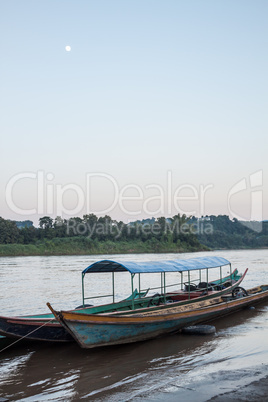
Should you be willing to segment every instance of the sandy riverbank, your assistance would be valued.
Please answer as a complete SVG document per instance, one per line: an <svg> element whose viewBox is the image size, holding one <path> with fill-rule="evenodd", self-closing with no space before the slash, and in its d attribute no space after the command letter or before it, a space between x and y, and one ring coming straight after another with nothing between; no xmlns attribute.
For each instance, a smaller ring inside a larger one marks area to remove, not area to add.
<svg viewBox="0 0 268 402"><path fill-rule="evenodd" d="M208 401L219 402L235 402L239 401L256 402L263 401L267 400L268 396L268 376L257 381L252 382L247 385L239 387L238 389L233 391L224 393L210 399Z"/></svg>
<svg viewBox="0 0 268 402"><path fill-rule="evenodd" d="M248 402L253 402L266 401L268 394L268 365L263 365L251 370L246 369L223 371L195 376L190 375L188 381L182 381L181 386L173 382L160 391L157 396L142 395L141 401L155 402L159 402L163 401L168 402L182 401L187 402L237 402L241 401Z"/></svg>

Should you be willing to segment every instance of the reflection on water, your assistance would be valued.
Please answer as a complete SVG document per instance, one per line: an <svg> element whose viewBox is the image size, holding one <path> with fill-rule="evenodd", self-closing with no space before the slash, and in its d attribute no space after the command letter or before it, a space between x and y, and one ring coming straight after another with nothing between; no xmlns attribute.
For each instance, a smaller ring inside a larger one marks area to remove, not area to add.
<svg viewBox="0 0 268 402"><path fill-rule="evenodd" d="M238 386L265 376L268 372L268 306L260 305L254 310L246 310L213 322L217 330L216 335L202 336L190 336L178 334L135 344L89 350L81 350L77 344L53 345L34 343L18 343L1 354L0 368L1 388L0 395L12 400L31 401L75 401L79 399L105 401L150 400L160 401L164 399L170 401L179 399L204 401L215 395L232 390ZM105 257L80 257L45 257L1 258L0 280L1 288L5 290L1 295L1 310L7 315L31 313L38 311L46 311L45 302L50 301L58 308L68 308L80 303L81 271L92 262ZM213 253L227 258L241 271L247 267L251 268L243 286L248 287L267 282L266 271L268 264L268 250L259 251L233 251ZM174 258L174 255L137 255L113 257L115 259L128 259L141 260ZM197 253L193 256L203 255L206 253ZM190 257L186 254L180 258Z"/></svg>

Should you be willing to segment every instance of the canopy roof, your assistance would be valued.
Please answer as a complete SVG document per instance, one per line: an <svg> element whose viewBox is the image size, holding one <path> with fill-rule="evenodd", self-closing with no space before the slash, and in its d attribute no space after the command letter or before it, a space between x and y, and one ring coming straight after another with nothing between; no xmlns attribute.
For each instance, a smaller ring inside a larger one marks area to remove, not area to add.
<svg viewBox="0 0 268 402"><path fill-rule="evenodd" d="M140 273L174 272L192 271L193 270L216 268L221 266L230 265L230 262L224 258L220 257L198 257L200 258L186 259L188 260L179 259L175 260L159 261L134 262L130 261L124 261L119 262L107 260L103 260L92 264L83 271L83 274L89 273L106 272L117 272L128 271L133 274Z"/></svg>

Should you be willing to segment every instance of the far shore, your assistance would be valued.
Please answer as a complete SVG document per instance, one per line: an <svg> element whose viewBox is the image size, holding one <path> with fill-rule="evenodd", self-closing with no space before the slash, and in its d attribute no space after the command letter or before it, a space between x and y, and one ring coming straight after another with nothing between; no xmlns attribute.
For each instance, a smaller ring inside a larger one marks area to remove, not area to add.
<svg viewBox="0 0 268 402"><path fill-rule="evenodd" d="M212 251L214 250L202 245L199 247L179 247L175 244L173 245L162 243L155 244L151 246L145 243L139 242L100 242L94 247L88 247L75 243L73 244L69 243L65 245L54 245L56 244L46 242L38 245L30 244L10 244L6 245L0 244L0 257L33 256L67 256L80 255L125 254L153 254L174 253L174 254L191 252L206 251ZM267 247L255 248L236 248L234 250L258 250L267 249ZM217 250L232 250L228 248L217 248Z"/></svg>
<svg viewBox="0 0 268 402"><path fill-rule="evenodd" d="M53 241L46 241L38 244L0 244L0 257L25 256L45 256L78 255L90 255L113 254L130 254L153 253L178 253L204 251L209 251L208 247L201 245L197 247L190 247L186 244L179 245L175 243L171 244L156 242L151 243L139 241L130 241L128 242L124 241L112 242L113 241L96 242L93 244L86 244L86 242L77 241L59 242L59 245Z"/></svg>

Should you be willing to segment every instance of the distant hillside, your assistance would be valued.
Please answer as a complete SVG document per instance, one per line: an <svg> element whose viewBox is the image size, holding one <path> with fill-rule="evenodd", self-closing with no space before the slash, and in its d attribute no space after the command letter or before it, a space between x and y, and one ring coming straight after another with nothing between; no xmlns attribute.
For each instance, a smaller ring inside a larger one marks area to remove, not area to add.
<svg viewBox="0 0 268 402"><path fill-rule="evenodd" d="M39 219L39 228L34 227L31 221L16 222L0 218L0 256L9 255L56 255L132 253L191 252L212 249L233 249L268 248L268 222L241 222L236 219L231 220L228 216L224 215L215 216L213 215L200 218L176 215L171 218L160 217L141 220L127 224L113 220L109 216L99 217L91 214L66 220L59 217L55 219L45 216Z"/></svg>
<svg viewBox="0 0 268 402"><path fill-rule="evenodd" d="M39 228L34 227L31 221L25 221L19 226L17 222L4 219L0 217L0 255L56 255L118 253L131 252L135 253L168 252L186 252L206 250L205 246L201 245L195 233L191 233L190 228L187 224L189 217L177 215L172 218L167 219L163 217L135 222L130 224L113 220L109 216L99 217L93 214L83 215L83 218L77 217L66 219L59 217L55 219L45 216L39 219Z"/></svg>
<svg viewBox="0 0 268 402"><path fill-rule="evenodd" d="M250 248L268 248L268 221L258 222L241 222L236 219L230 220L229 216L223 215L216 216L213 215L200 218L191 217L189 224L192 224L196 229L197 237L200 243L212 249L227 249Z"/></svg>

